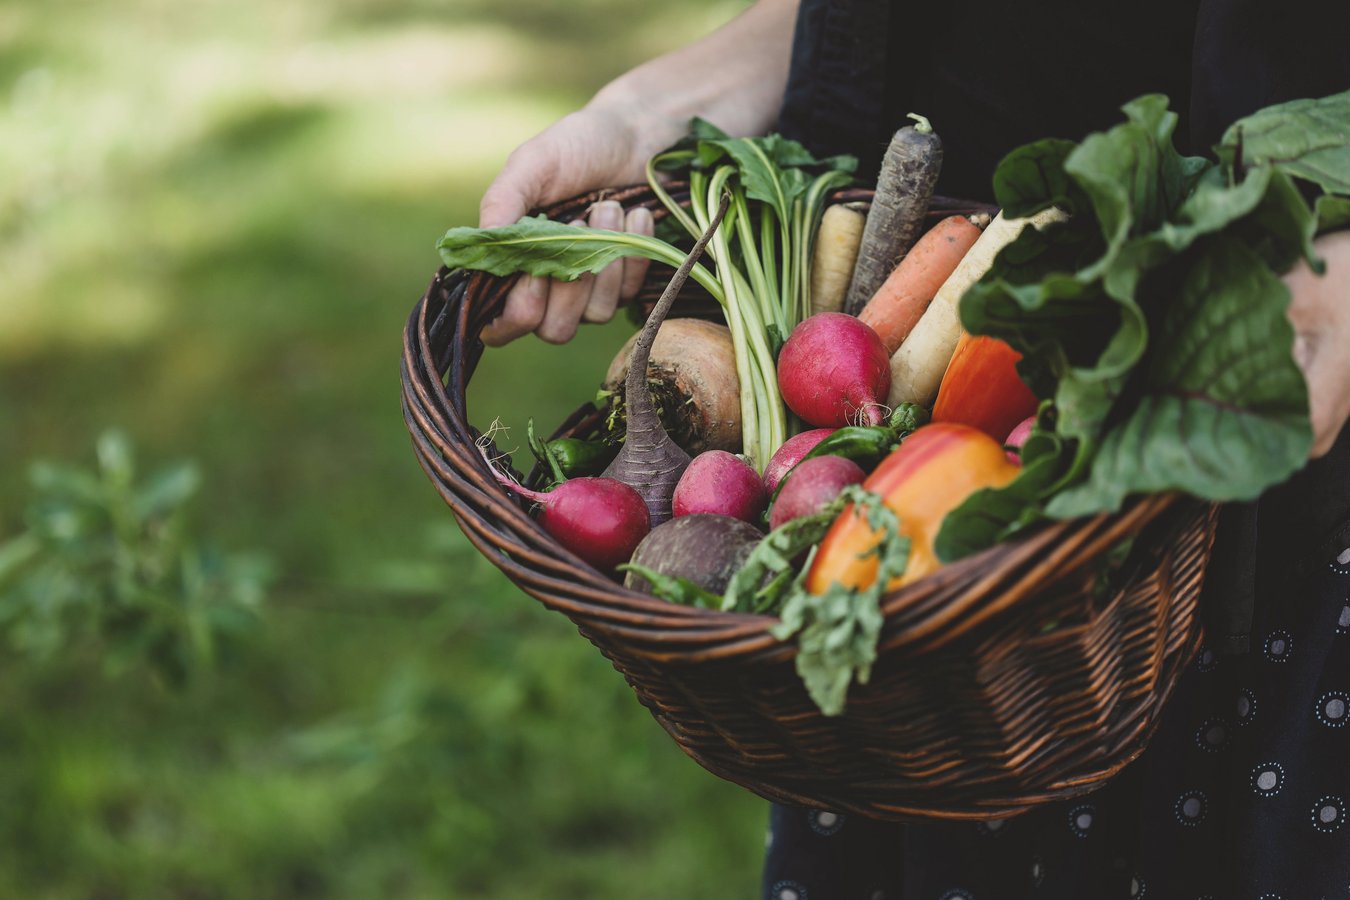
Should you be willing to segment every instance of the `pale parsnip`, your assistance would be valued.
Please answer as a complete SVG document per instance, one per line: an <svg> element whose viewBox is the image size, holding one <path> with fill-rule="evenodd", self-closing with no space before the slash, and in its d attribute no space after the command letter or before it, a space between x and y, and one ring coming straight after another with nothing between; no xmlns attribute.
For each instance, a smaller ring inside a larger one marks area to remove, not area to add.
<svg viewBox="0 0 1350 900"><path fill-rule="evenodd" d="M866 220L866 214L854 205L841 203L827 207L816 235L811 272L811 313L837 312L842 310L853 272Z"/></svg>
<svg viewBox="0 0 1350 900"><path fill-rule="evenodd" d="M894 408L904 401L931 407L944 373L962 333L958 307L961 296L988 271L999 251L1014 240L1026 225L1040 228L1065 218L1064 212L1051 208L1026 218L1006 220L1000 212L988 226L963 258L954 272L943 284L924 314L891 358L891 384L887 403Z"/></svg>

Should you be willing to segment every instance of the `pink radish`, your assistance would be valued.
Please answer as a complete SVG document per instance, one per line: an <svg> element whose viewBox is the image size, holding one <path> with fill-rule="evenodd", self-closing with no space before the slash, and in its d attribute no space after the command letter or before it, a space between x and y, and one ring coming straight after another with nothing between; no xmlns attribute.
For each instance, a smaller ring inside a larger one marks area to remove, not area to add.
<svg viewBox="0 0 1350 900"><path fill-rule="evenodd" d="M650 530L650 518L646 504L636 490L614 479L602 477L580 477L567 480L548 492L528 490L493 468L498 482L511 491L542 506L538 519L540 525L563 546L599 570L611 575L617 566L629 560L637 546Z"/></svg>
<svg viewBox="0 0 1350 900"><path fill-rule="evenodd" d="M819 428L802 432L790 438L780 446L764 469L762 479L769 494L773 493L782 477L821 441L834 432L834 428Z"/></svg>
<svg viewBox="0 0 1350 900"><path fill-rule="evenodd" d="M770 526L773 530L794 519L816 513L834 499L848 485L861 483L867 475L855 462L842 457L826 455L805 460L796 466L785 480L770 513Z"/></svg>
<svg viewBox="0 0 1350 900"><path fill-rule="evenodd" d="M685 470L674 490L672 501L672 512L675 517L699 513L724 515L751 523L758 522L768 500L768 495L758 473L745 459L723 450L709 450L696 456Z"/></svg>
<svg viewBox="0 0 1350 900"><path fill-rule="evenodd" d="M1037 416L1033 415L1028 417L1016 425L1003 442L1007 451L1006 455L1010 461L1020 463L1020 449L1029 436L1037 420Z"/></svg>
<svg viewBox="0 0 1350 900"><path fill-rule="evenodd" d="M856 424L879 424L884 418L883 404L890 387L890 360L884 344L876 332L855 317L843 313L825 312L808 317L796 327L783 347L778 360L778 381L784 401L791 410L809 424L823 427Z"/></svg>

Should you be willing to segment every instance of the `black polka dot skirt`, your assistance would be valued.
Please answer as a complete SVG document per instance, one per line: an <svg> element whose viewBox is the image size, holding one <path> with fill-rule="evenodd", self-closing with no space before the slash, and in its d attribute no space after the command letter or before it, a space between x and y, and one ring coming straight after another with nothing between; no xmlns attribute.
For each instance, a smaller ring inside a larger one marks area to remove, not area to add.
<svg viewBox="0 0 1350 900"><path fill-rule="evenodd" d="M1134 898L1204 900L1309 900L1350 897L1350 633L1350 548L1333 548L1293 575L1259 586L1250 653L1222 657L1204 647L1181 680L1149 749L1117 778L1093 794L1002 821L906 826L883 824L821 810L772 808L762 894L768 900L980 900Z"/></svg>

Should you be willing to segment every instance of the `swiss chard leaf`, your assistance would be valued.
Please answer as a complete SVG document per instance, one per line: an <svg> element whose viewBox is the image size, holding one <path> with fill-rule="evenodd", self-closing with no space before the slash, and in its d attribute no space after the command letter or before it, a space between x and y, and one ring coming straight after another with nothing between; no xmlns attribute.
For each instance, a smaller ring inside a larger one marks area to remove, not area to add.
<svg viewBox="0 0 1350 900"><path fill-rule="evenodd" d="M1234 157L1241 166L1271 164L1293 176L1316 184L1329 193L1350 195L1350 91L1322 98L1297 100L1268 107L1236 122L1226 131L1219 145L1221 150Z"/></svg>
<svg viewBox="0 0 1350 900"><path fill-rule="evenodd" d="M1311 443L1306 386L1290 352L1294 335L1285 314L1289 291L1252 250L1235 238L1214 235L1196 247L1196 258L1157 328L1155 343L1139 377L1138 398L1120 424L1112 428L1101 441L1087 481L1052 498L1046 511L1059 518L1116 510L1129 493L1179 490L1216 500L1250 499L1295 471L1306 459Z"/></svg>
<svg viewBox="0 0 1350 900"><path fill-rule="evenodd" d="M613 262L625 256L639 256L677 266L683 262L686 253L655 237L599 229L574 227L540 215L523 218L515 224L492 228L457 227L450 229L437 245L442 260L447 267L486 271L500 277L518 272L569 281L588 273L597 273ZM691 276L720 301L723 295L720 285L701 264L695 264Z"/></svg>
<svg viewBox="0 0 1350 900"><path fill-rule="evenodd" d="M1025 356L1018 369L1038 397L1054 396L1060 408L1061 434L1091 441L1148 343L1145 316L1130 294L1110 296L1099 279L1089 276L1082 264L1102 245L1097 234L1081 220L1071 220L1039 230L1027 229L998 256L990 273L963 295L960 308L963 325L972 333L993 335L1006 341Z"/></svg>
<svg viewBox="0 0 1350 900"><path fill-rule="evenodd" d="M1158 94L1142 96L1122 107L1128 121L1107 131L1089 135L1064 159L1063 167L1089 197L1108 250L1101 264L1105 266L1129 237L1156 229L1184 199L1207 163L1199 158L1184 158L1176 151L1172 139L1178 117L1167 108L1167 97Z"/></svg>
<svg viewBox="0 0 1350 900"><path fill-rule="evenodd" d="M1341 229L1350 226L1350 198L1328 195L1324 195L1318 198L1316 205L1316 216L1318 233Z"/></svg>
<svg viewBox="0 0 1350 900"><path fill-rule="evenodd" d="M1083 190L1064 170L1064 162L1077 146L1076 142L1059 139L1045 139L1018 148L1010 152L998 165L993 176L993 188L996 201L1006 217L1013 218L1027 217L1053 206L1071 214L1090 214L1091 206Z"/></svg>

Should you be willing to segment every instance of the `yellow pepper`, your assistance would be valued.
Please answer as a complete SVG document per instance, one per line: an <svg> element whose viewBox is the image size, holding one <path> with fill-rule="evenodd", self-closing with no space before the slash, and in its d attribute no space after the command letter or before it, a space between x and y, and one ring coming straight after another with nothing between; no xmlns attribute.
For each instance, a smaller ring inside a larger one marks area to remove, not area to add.
<svg viewBox="0 0 1350 900"><path fill-rule="evenodd" d="M862 488L881 497L884 504L899 516L901 530L912 542L906 571L887 586L891 591L933 572L941 565L932 547L944 517L978 489L1002 487L1014 479L1020 470L1018 464L1009 460L1001 443L973 427L952 423L939 423L921 427L892 452L863 483ZM805 582L812 594L821 594L834 582L859 590L870 586L876 580L879 562L875 551L883 536L850 506L843 511L822 540Z"/></svg>

